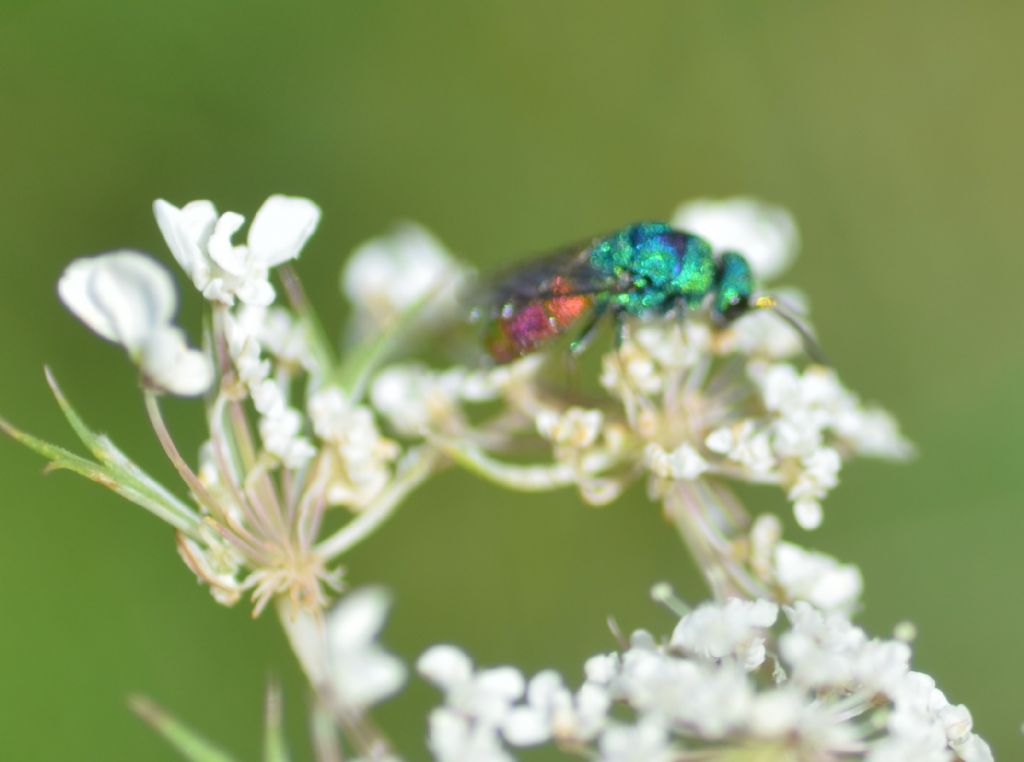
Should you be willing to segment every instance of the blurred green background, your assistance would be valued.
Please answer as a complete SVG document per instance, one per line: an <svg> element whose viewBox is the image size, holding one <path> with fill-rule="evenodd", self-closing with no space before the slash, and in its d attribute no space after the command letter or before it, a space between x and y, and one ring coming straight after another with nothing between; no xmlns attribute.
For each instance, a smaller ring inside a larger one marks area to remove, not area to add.
<svg viewBox="0 0 1024 762"><path fill-rule="evenodd" d="M118 349L96 340L58 305L53 284L68 259L125 245L168 255L150 213L151 200L207 198L250 215L272 191L308 195L324 207L323 224L297 266L329 324L342 321L336 273L351 247L403 217L422 221L460 254L485 269L638 218L665 216L683 199L743 193L786 204L802 225L804 252L787 280L810 293L822 342L852 389L893 409L922 454L908 466L855 462L829 502L824 528L809 537L790 527L789 537L861 564L867 583L862 624L882 635L904 618L918 624L915 666L934 674L953 702L965 702L1002 759L1021 758L1022 529L1022 236L1024 5L992 2L636 2L617 12L587 2L443 3L4 0L0 6L0 312L5 330L0 412L37 433L69 444L73 441L45 388L40 368L48 362L87 418L161 475L169 474L145 425L132 371ZM70 475L41 478L39 458L2 440L4 491L0 544L0 722L4 760L175 759L171 751L125 709L125 695L142 690L247 760L257 754L263 685L270 674L284 681L290 734L305 749L304 687L274 619L217 607L177 559L171 533L149 515ZM604 619L665 630L672 622L645 597L652 582L668 578L692 601L705 594L686 553L639 490L609 510L584 509L572 492L524 499L451 472L430 485L388 529L351 557L351 580L390 585L398 602L385 640L409 661L437 640L461 643L483 663L561 668L575 681L583 656L612 646ZM419 684L382 710L382 719L414 759L435 692ZM171 407L181 439L192 446L201 438L197 410L180 403ZM774 494L749 491L756 508L786 509Z"/></svg>

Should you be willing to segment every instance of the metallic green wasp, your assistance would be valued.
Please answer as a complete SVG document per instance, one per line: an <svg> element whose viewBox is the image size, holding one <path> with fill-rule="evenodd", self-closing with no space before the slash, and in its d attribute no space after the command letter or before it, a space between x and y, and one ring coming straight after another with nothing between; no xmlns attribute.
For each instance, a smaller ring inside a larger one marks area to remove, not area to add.
<svg viewBox="0 0 1024 762"><path fill-rule="evenodd" d="M490 355L501 364L535 351L550 339L581 325L581 329L571 345L574 352L583 349L603 315L611 314L620 327L624 319L631 316L642 318L699 309L709 303L714 321L724 325L752 309L771 309L798 330L812 359L824 361L808 331L771 296L754 296L754 276L745 257L729 250L716 256L707 240L657 221L634 224L582 245L574 246L514 269L498 282L490 297L487 315L489 322L485 343Z"/></svg>

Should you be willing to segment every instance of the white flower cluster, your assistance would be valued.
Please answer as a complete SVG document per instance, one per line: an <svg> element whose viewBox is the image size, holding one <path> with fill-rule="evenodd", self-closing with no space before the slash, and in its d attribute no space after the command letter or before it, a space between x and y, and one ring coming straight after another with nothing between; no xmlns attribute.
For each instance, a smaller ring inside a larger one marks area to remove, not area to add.
<svg viewBox="0 0 1024 762"><path fill-rule="evenodd" d="M898 640L872 639L840 613L825 613L802 601L781 610L773 601L729 599L723 603L705 603L681 617L669 639L660 642L646 631L635 632L621 651L597 655L585 661L583 686L572 692L555 672L543 671L528 681L513 667L475 670L468 656L453 646L434 646L419 659L419 672L442 690L446 701L430 716L430 747L439 762L509 762L513 748L552 742L565 750L606 762L694 759L821 760L854 758L878 762L901 760L986 762L993 757L986 743L972 732L972 719L964 705L951 705L930 676L909 669L910 645Z"/></svg>
<svg viewBox="0 0 1024 762"><path fill-rule="evenodd" d="M820 501L836 486L844 458L854 455L901 458L912 452L889 415L878 408L866 407L840 383L834 371L814 364L800 371L790 363L763 360L754 355L720 355L708 332L699 324L681 328L664 324L641 327L618 353L606 356L602 381L610 392L621 399L632 434L644 443L645 466L658 481L691 481L706 476L782 486L793 503L797 519L804 528L814 529L822 522ZM715 357L735 360L719 368L713 367ZM653 492L665 492L668 484L652 485ZM771 315L754 315L745 319L771 319ZM737 357L745 360L742 368L734 364ZM696 358L694 364L686 364L686 358Z"/></svg>
<svg viewBox="0 0 1024 762"><path fill-rule="evenodd" d="M426 230L410 224L360 246L341 278L353 305L352 350L339 360L321 335L293 272L279 272L288 299L279 304L271 274L297 257L319 223L320 209L309 199L274 195L256 213L243 244L232 242L245 220L235 212L219 214L211 202L154 203L156 219L174 257L207 302L203 349L191 349L174 320L178 298L169 272L142 253L121 251L75 261L57 285L61 299L95 334L123 346L142 374L147 409L158 440L189 491L191 506L151 478L105 437L90 431L50 378L58 402L94 460L72 454L1 423L6 431L54 462L106 485L174 526L184 562L225 606L251 594L256 615L272 601L322 705L332 712L360 760L398 760L365 712L403 686L406 668L376 642L388 607L387 595L374 587L351 593L325 617L333 592L343 588L337 558L382 525L411 490L448 461L508 488L530 491L575 487L590 504L605 504L642 479L704 573L716 600L689 609L663 584L654 595L680 617L669 639L637 631L619 650L586 660L583 684L575 691L551 669L528 679L514 667L480 669L454 646L436 646L419 658L418 671L444 692L444 704L430 715L430 749L440 762L507 762L515 749L546 744L602 762L676 762L683 759L784 761L845 759L985 762L993 758L964 707L950 704L927 675L911 671L909 639L872 639L851 622L863 585L858 568L784 540L777 516L750 517L730 488L730 481L769 485L784 492L801 527L812 530L823 521L822 501L837 484L843 464L854 455L901 459L913 452L886 411L862 404L829 367L794 361L807 339L791 312L804 307L802 296L778 291L763 306L787 305L779 315L756 309L723 329L703 313L627 323L621 343L602 357L599 386L584 393L546 377L542 351L502 367L431 369L422 364L378 365L415 331L430 326L466 272ZM748 199L696 202L679 208L673 224L706 236L718 251L741 250L762 280L778 274L795 255L799 234L788 212ZM160 412L159 393L205 397L209 433L194 470L180 453ZM351 511L347 521L323 537L325 511L336 505ZM524 465L517 456L531 442L543 461Z"/></svg>
<svg viewBox="0 0 1024 762"><path fill-rule="evenodd" d="M231 240L244 223L244 216L231 211L219 215L211 201L192 201L180 209L161 199L154 203L154 213L172 254L207 300L221 305L228 352L259 416L259 429L265 451L289 468L298 469L315 455L314 445L302 435L303 415L289 403L287 393L288 372L270 376L274 365L263 356L263 339L274 325L280 333L293 333L290 316L283 310L268 311L277 296L269 280L271 268L296 258L319 222L320 209L308 199L272 195L254 216L245 245L235 245ZM308 349L299 345L296 353L308 369L311 362Z"/></svg>
<svg viewBox="0 0 1024 762"><path fill-rule="evenodd" d="M234 212L218 213L210 201L203 200L190 202L180 209L161 199L153 203L156 219L173 255L201 293L209 300L232 306L237 299L246 304L266 307L275 300L275 292L268 279L272 268L295 258L319 224L320 209L307 199L277 195L269 197L253 219L245 246L233 244L232 238L244 224L244 216Z"/></svg>
<svg viewBox="0 0 1024 762"><path fill-rule="evenodd" d="M619 352L606 355L602 382L608 391L621 400L632 435L644 442L645 465L657 481L691 481L705 476L781 486L793 504L798 523L810 530L821 523L821 500L836 486L843 459L856 455L901 459L913 452L889 414L878 408L864 405L840 383L834 370L813 364L801 370L788 362L767 359L756 345L737 353L728 333L717 342L708 327L695 321L683 327L664 323L639 327ZM748 321L773 321L772 314L750 314L737 322L736 331ZM667 484L652 485L653 492L665 492Z"/></svg>
<svg viewBox="0 0 1024 762"><path fill-rule="evenodd" d="M326 493L327 501L333 505L346 505L355 510L366 508L391 480L391 465L401 451L396 443L381 436L372 412L366 405L354 405L338 388L329 388L313 396L308 406L316 434L324 444L331 462L329 482Z"/></svg>
<svg viewBox="0 0 1024 762"><path fill-rule="evenodd" d="M341 276L341 288L355 311L353 331L362 338L394 323L405 313L427 299L431 302L425 316L421 310L416 316L420 326L443 313L466 275L466 269L453 259L442 244L428 230L414 223L407 222L398 225L388 234L371 239L358 246L347 262Z"/></svg>
<svg viewBox="0 0 1024 762"><path fill-rule="evenodd" d="M528 357L489 376L449 370L433 375L420 365L391 368L378 378L373 399L400 432L500 444L500 437L467 423L472 418L461 406L476 399L502 398L518 415L524 429L531 428L552 445L553 462L546 472L534 469L517 481L528 489L539 488L545 477L552 487L574 481L589 502L607 502L643 469L652 476L651 493L664 496L678 483L707 479L735 480L778 485L787 493L800 524L809 530L822 522L821 499L836 486L843 460L856 454L900 459L912 452L890 416L878 408L862 405L831 369L812 364L801 370L789 360L801 350L800 335L776 315L755 310L725 330L717 329L703 313L631 324L622 345L604 355L601 383L616 404L582 409L571 395L559 395L539 382L537 357ZM784 211L741 199L723 202L702 202L680 208L676 221L708 236L720 249L743 244L754 251L752 266L772 274L793 257L797 240L794 222ZM463 446L455 457L492 467L493 476L502 482L499 463L500 446L484 454ZM475 391L467 393L464 383L472 377ZM503 418L503 432L514 422Z"/></svg>
<svg viewBox="0 0 1024 762"><path fill-rule="evenodd" d="M765 589L774 591L774 598L788 602L805 601L823 611L851 614L858 605L863 583L859 569L854 565L841 563L827 554L807 549L781 539L781 525L777 517L768 514L757 517L749 534L749 566L755 576L766 584Z"/></svg>
<svg viewBox="0 0 1024 762"><path fill-rule="evenodd" d="M178 545L183 558L219 601L230 606L251 590L258 610L282 594L316 610L327 604L320 585L339 586L339 571L326 568L331 560L378 526L413 483L427 476L422 458L405 484L395 472L402 448L379 431L374 413L353 383L345 385L346 367L318 335L296 279L286 274L288 304L279 304L270 278L274 269L295 260L319 223L320 209L308 199L274 194L256 212L243 245L233 241L246 220L236 212L219 213L210 201L193 201L179 208L161 199L154 203L154 214L172 255L210 305L204 351L187 348L183 332L172 323L178 300L170 273L144 254L124 250L72 262L61 279L58 292L67 306L101 337L122 344L141 371L147 391L147 405L160 441L197 502L198 512L174 503L173 511L184 511ZM453 281L458 267L425 230L407 225L393 237L363 246L350 267L347 286L363 281L358 321L368 340L387 342L381 334L402 312L427 299L440 283ZM161 392L183 395L208 394L209 434L194 472L181 456L162 419L155 395ZM369 514L365 520L325 540L318 536L325 508L337 505ZM421 276L409 280L410 267ZM158 500L173 500L162 491Z"/></svg>

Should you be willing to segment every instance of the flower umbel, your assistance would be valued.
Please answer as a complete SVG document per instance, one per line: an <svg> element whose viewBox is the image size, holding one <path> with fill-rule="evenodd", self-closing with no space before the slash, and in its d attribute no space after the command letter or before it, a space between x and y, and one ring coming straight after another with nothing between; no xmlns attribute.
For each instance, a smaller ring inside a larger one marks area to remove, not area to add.
<svg viewBox="0 0 1024 762"><path fill-rule="evenodd" d="M185 484L194 505L188 506L142 471L104 437L93 434L53 384L64 411L97 462L86 461L12 429L15 434L48 457L120 492L177 527L180 556L220 603L232 605L249 593L257 615L273 599L286 596L293 606L319 615L342 584L342 573L334 559L381 524L410 489L429 474L439 460L421 446L405 450L379 433L373 412L358 394L333 379L354 375L325 342L294 275L282 273L289 301L279 305L270 279L273 269L295 259L319 223L320 209L309 199L274 195L256 212L244 246L231 242L244 220L235 212L218 213L209 201L194 201L179 208L159 199L153 207L172 254L209 303L205 350L189 349L182 333L172 322L178 304L173 279L164 267L143 253L120 251L74 261L58 283L61 300L102 338L121 344L142 372L146 408L159 442ZM207 395L206 413L209 435L194 466L182 455L161 412L158 394ZM334 507L362 514L329 537L320 536L324 512Z"/></svg>
<svg viewBox="0 0 1024 762"><path fill-rule="evenodd" d="M372 643L385 615L386 598L375 588L350 594L325 622L324 613L344 582L338 558L385 523L407 494L442 464L436 448L424 445L402 446L380 433L374 411L363 398L367 378L386 353L366 346L390 348L411 319L364 325L363 344L337 359L287 262L294 260L317 227L321 210L309 199L277 195L269 197L253 218L244 245L233 242L245 219L235 212L218 213L210 201L194 201L178 207L159 199L153 209L169 249L206 301L204 350L189 349L182 331L172 323L178 304L173 278L165 267L141 252L119 251L73 261L58 284L61 300L95 333L124 347L141 372L145 406L157 438L188 492L187 502L149 476L106 437L91 431L47 373L61 408L93 459L84 458L0 422L9 433L50 460L53 468L70 469L116 491L175 527L180 556L221 605L234 605L249 595L255 617L273 601L319 699L366 759L387 760L389 745L363 715L366 709L397 690L405 677L401 663ZM182 453L161 410L161 393L205 397L206 438L194 463ZM395 301L396 314L420 309L433 296L428 288L408 302ZM343 511L347 519L331 532L322 531L327 510ZM429 234L417 228L418 241L401 241L397 248L422 251ZM454 262L434 243L434 260L454 269ZM288 299L280 303L271 279L276 273Z"/></svg>
<svg viewBox="0 0 1024 762"><path fill-rule="evenodd" d="M604 394L583 405L568 385L545 381L543 356L534 355L489 371L453 368L438 372L416 365L394 366L377 377L372 398L398 432L420 436L483 477L518 490L541 490L576 485L587 502L601 504L614 500L630 482L644 477L652 497L660 500L718 595L765 597L776 580L766 578L754 567L747 536L752 522L729 488L730 481L771 486L785 493L801 526L812 530L823 520L822 501L836 485L844 462L857 455L901 459L913 452L890 416L879 408L864 404L841 383L835 369L800 362L801 337L775 314L754 310L725 329L716 325L709 315L695 310L683 318L641 319L626 325L621 345L604 354L600 379ZM788 214L744 199L683 207L677 214L690 225L729 245L749 239L761 242L753 265L771 273L792 257L798 235ZM551 448L552 460L529 467L503 460L504 450L518 448L530 434ZM474 402L500 400L505 414L479 423L470 408Z"/></svg>
<svg viewBox="0 0 1024 762"><path fill-rule="evenodd" d="M309 199L274 194L256 212L243 243L235 242L245 218L206 201L154 203L156 219L173 256L205 300L203 349L192 349L175 323L178 296L169 271L145 254L124 250L73 261L57 284L62 302L96 334L123 347L141 372L144 403L157 440L185 486L185 500L152 478L106 437L91 430L46 371L57 402L90 456L83 457L0 422L1 428L61 469L72 470L109 488L174 527L180 557L220 604L231 606L248 597L254 616L273 606L315 694L313 724L317 759L398 762L390 744L368 716L373 706L399 691L407 678L404 663L377 643L389 605L388 594L373 586L346 593L340 558L386 523L409 494L438 469L453 463L510 490L536 491L573 487L589 505L609 505L630 485L640 481L682 538L712 590L713 600L690 607L664 582L651 592L676 615L667 638L637 630L614 651L587 659L578 689L551 669L528 678L515 667L482 669L454 645L434 646L419 658L418 672L442 691L445 703L429 716L429 749L442 762L506 762L516 749L549 743L570 754L604 762L793 762L846 759L987 762L992 756L965 707L951 704L929 676L910 670L910 625L895 640L871 638L850 620L860 605L862 578L857 567L783 539L778 516L749 514L732 489L738 483L759 485L785 497L800 527L814 529L847 461L859 455L901 460L913 451L890 416L845 388L834 369L803 359L801 334L769 312L757 309L725 327L695 303L687 315L656 319L644 314L619 327L622 340L600 358L599 379L582 388L550 370L549 355L538 352L505 366L432 368L408 361L382 368L383 363L434 326L466 271L429 232L410 223L360 246L342 277L354 314L341 357L323 332L291 266L317 227L321 210ZM677 210L675 224L705 236L717 249L741 248L762 280L778 274L795 254L799 234L788 212L750 199L694 202ZM160 407L163 393L203 397L206 434L194 460L182 454ZM179 749L223 760L221 752L146 699L132 705ZM272 685L267 698L266 759L285 760L279 692ZM804 297L780 289L754 303L806 313Z"/></svg>
<svg viewBox="0 0 1024 762"><path fill-rule="evenodd" d="M803 601L780 610L773 600L730 600L702 604L680 618L670 639L659 640L646 631L635 631L620 651L592 656L584 665L585 682L573 692L555 672L543 671L530 680L511 667L474 671L468 656L452 646L434 647L420 658L419 671L445 693L445 704L431 714L430 742L438 760L512 759L510 749L552 741L566 752L603 762L634 760L757 760L785 762L851 759L986 762L994 759L986 743L972 732L972 716L964 706L951 704L929 676L909 669L910 647L903 641L870 638L840 613L828 614Z"/></svg>

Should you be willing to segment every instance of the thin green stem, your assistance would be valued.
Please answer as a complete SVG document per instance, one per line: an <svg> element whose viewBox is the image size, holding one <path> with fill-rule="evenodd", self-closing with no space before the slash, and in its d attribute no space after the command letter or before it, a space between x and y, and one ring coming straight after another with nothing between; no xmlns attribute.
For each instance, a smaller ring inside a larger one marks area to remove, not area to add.
<svg viewBox="0 0 1024 762"><path fill-rule="evenodd" d="M756 579L732 553L736 527L723 525L717 520L728 516L728 510L719 504L719 496L704 484L691 484L681 481L673 484L666 495L664 505L666 516L672 521L706 579L715 597L719 599L735 596L750 598L771 597L765 585Z"/></svg>
<svg viewBox="0 0 1024 762"><path fill-rule="evenodd" d="M441 455L434 447L422 446L408 453L404 467L388 487L374 501L347 524L317 546L317 551L326 562L342 554L369 536L387 521L408 494L432 474L441 461Z"/></svg>
<svg viewBox="0 0 1024 762"><path fill-rule="evenodd" d="M325 707L329 707L346 736L364 759L372 761L382 761L392 756L391 745L387 738L359 711L340 702L332 688L325 623L322 615L294 606L287 597L279 597L277 607L280 621L291 646L311 686Z"/></svg>

